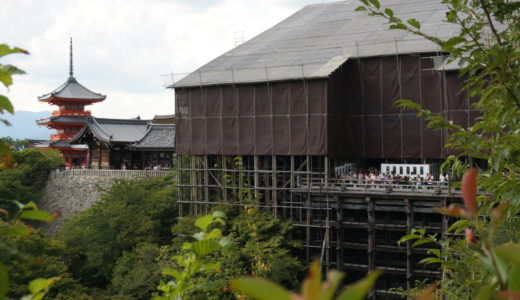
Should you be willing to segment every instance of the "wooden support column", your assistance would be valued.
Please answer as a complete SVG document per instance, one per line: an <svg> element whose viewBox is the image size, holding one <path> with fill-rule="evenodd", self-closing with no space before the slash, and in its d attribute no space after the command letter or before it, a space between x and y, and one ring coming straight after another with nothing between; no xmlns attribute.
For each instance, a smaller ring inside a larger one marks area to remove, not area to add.
<svg viewBox="0 0 520 300"><path fill-rule="evenodd" d="M325 156L324 158L324 162L325 166L324 165L325 172L324 179L325 177L324 188L328 188L329 182L329 162L330 164L329 158Z"/></svg>
<svg viewBox="0 0 520 300"><path fill-rule="evenodd" d="M227 184L228 178L227 176L229 175L227 171L227 160L226 156L222 156L222 169L221 174L222 178L223 194L223 201L227 203L228 201L228 191Z"/></svg>
<svg viewBox="0 0 520 300"><path fill-rule="evenodd" d="M177 181L178 189L179 211L179 217L183 218L184 214L183 207L184 209L184 203L180 202L183 201L183 189L182 185L183 185L182 171L181 169L183 168L182 161L182 155L178 155L177 158L177 166L178 172L177 177L178 177Z"/></svg>
<svg viewBox="0 0 520 300"><path fill-rule="evenodd" d="M310 176L311 168L311 158L308 154L307 156L307 162L306 166L307 176L307 188L310 188L311 184L311 174Z"/></svg>
<svg viewBox="0 0 520 300"><path fill-rule="evenodd" d="M255 199L257 202L260 198L260 195L259 190L260 184L259 167L259 159L258 155L254 155L254 191Z"/></svg>
<svg viewBox="0 0 520 300"><path fill-rule="evenodd" d="M198 215L197 204L196 205L197 197L197 189L196 185L197 181L196 166L196 157L192 155L191 157L190 155L190 175L191 195L191 199L189 199L193 202L190 204L191 210L190 208L190 213L195 214L193 215Z"/></svg>
<svg viewBox="0 0 520 300"><path fill-rule="evenodd" d="M329 217L326 217L326 221L325 238L325 258L326 270L327 274L330 268L330 232L331 234L330 228Z"/></svg>
<svg viewBox="0 0 520 300"><path fill-rule="evenodd" d="M307 193L306 206L306 213L307 211L306 221L306 261L310 263L310 226L309 226L311 222L311 208L310 210L311 204L311 198L310 193Z"/></svg>
<svg viewBox="0 0 520 300"><path fill-rule="evenodd" d="M339 271L343 269L344 259L344 252L343 241L344 237L343 220L343 216L342 201L338 196L336 203L337 207L336 212L337 217L336 226L337 233L336 242L336 251L337 255L336 260L336 267Z"/></svg>
<svg viewBox="0 0 520 300"><path fill-rule="evenodd" d="M376 269L376 261L375 257L376 251L376 241L375 226L376 222L375 213L375 201L367 197L366 200L368 203L367 209L368 217L368 272L372 271ZM368 295L368 299L375 299L374 289L372 289Z"/></svg>
<svg viewBox="0 0 520 300"><path fill-rule="evenodd" d="M101 169L101 163L102 159L101 154L102 156L101 151L101 142L98 146L98 169Z"/></svg>
<svg viewBox="0 0 520 300"><path fill-rule="evenodd" d="M273 208L274 206L273 213L273 217L276 219L278 216L278 207L277 188L277 160L275 155L273 155L272 158L272 190Z"/></svg>
<svg viewBox="0 0 520 300"><path fill-rule="evenodd" d="M412 247L413 241L409 240L406 245L407 247L407 289L409 290L414 287L414 270L415 266L414 261L413 249ZM413 203L410 199L405 199L406 205L406 211L407 217L406 226L407 234L411 234L411 232L414 226L414 220Z"/></svg>
<svg viewBox="0 0 520 300"><path fill-rule="evenodd" d="M205 206L205 213L208 213L209 211L209 204L210 200L209 193L209 163L208 156L206 155L204 155L204 181L205 197L205 201L207 204Z"/></svg>

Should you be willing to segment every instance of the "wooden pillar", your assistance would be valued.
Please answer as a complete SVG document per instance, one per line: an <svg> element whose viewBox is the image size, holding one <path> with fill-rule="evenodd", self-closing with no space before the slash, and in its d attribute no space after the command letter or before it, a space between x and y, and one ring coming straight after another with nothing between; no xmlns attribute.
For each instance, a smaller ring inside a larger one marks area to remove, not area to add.
<svg viewBox="0 0 520 300"><path fill-rule="evenodd" d="M182 203L183 199L183 189L182 185L183 185L182 171L181 169L183 168L182 161L182 155L178 155L177 158L177 167L178 171L177 178L178 176L177 183L178 189L179 213L179 217L184 217L184 213L183 209L184 207L184 203ZM142 156L145 153L141 152Z"/></svg>
<svg viewBox="0 0 520 300"><path fill-rule="evenodd" d="M336 267L339 271L343 268L344 260L344 252L343 241L344 237L343 220L343 215L342 202L340 198L338 196L337 203L337 210L336 208L337 219L336 224L337 234L336 241L337 239L336 246L336 254L337 252L336 263L337 261Z"/></svg>
<svg viewBox="0 0 520 300"><path fill-rule="evenodd" d="M376 238L375 229L376 222L375 213L375 201L369 198L365 198L368 203L367 209L368 217L368 272L372 271L376 269L376 241L375 236ZM368 299L375 299L374 289L372 289L369 294Z"/></svg>
<svg viewBox="0 0 520 300"><path fill-rule="evenodd" d="M101 169L102 154L101 151L101 142L98 146L98 169Z"/></svg>
<svg viewBox="0 0 520 300"><path fill-rule="evenodd" d="M275 155L273 155L272 158L272 189L273 209L273 217L276 218L278 217L278 207L277 188L277 160Z"/></svg>
<svg viewBox="0 0 520 300"><path fill-rule="evenodd" d="M258 155L254 155L254 190L255 200L258 201L259 201L260 197L259 191L260 181L259 172L258 174L259 168L259 159Z"/></svg>
<svg viewBox="0 0 520 300"><path fill-rule="evenodd" d="M311 168L311 156L307 155L307 162L306 166L307 176L307 188L310 188L311 184L311 174L310 176Z"/></svg>
<svg viewBox="0 0 520 300"><path fill-rule="evenodd" d="M204 181L205 197L205 201L207 204L205 206L205 213L208 213L209 211L209 204L210 200L209 195L209 162L208 155L204 155Z"/></svg>
<svg viewBox="0 0 520 300"><path fill-rule="evenodd" d="M306 205L306 213L307 211L306 221L306 261L310 263L310 234L311 214L311 209L310 211L311 203L311 198L310 193L307 194Z"/></svg>
<svg viewBox="0 0 520 300"><path fill-rule="evenodd" d="M324 188L328 188L329 182L329 158L325 156L324 158L324 162L325 166L324 165L325 173L325 179Z"/></svg>
<svg viewBox="0 0 520 300"><path fill-rule="evenodd" d="M223 194L223 198L224 202L228 203L228 191L227 187L228 175L229 175L227 171L227 160L226 156L222 156L222 178Z"/></svg>
<svg viewBox="0 0 520 300"><path fill-rule="evenodd" d="M193 202L189 204L191 208L189 212L197 216L198 212L196 203L197 199L196 175L196 158L193 154L190 157L190 181L191 189L190 187L191 193L191 197L190 201L192 201Z"/></svg>
<svg viewBox="0 0 520 300"><path fill-rule="evenodd" d="M326 226L325 231L325 256L326 272L328 272L330 268L330 228L329 217L326 217L326 223L325 221Z"/></svg>
<svg viewBox="0 0 520 300"><path fill-rule="evenodd" d="M407 249L406 256L407 254L407 289L409 290L414 287L414 258L412 246L413 242L409 240L406 245ZM414 220L413 203L410 199L405 199L406 205L406 211L407 217L406 226L407 234L411 234L411 232L414 226Z"/></svg>

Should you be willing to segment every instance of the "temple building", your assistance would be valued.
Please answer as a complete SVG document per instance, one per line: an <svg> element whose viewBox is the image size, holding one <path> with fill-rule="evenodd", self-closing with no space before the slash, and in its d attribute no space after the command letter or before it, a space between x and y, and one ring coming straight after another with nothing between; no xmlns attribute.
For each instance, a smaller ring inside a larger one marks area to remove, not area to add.
<svg viewBox="0 0 520 300"><path fill-rule="evenodd" d="M86 118L91 116L91 111L85 110L85 106L104 101L107 96L90 91L79 83L73 75L73 63L72 40L71 38L70 47L70 63L69 76L66 82L55 90L47 94L38 97L38 100L58 107L58 110L53 111L51 116L48 118L37 120L37 124L48 128L57 130L57 134L52 134L49 140L42 143L38 144L38 148L49 149L56 149L60 151L63 157L64 164L71 168L86 165L88 160L88 148L84 145L77 145L71 146L67 141L82 129L86 122Z"/></svg>
<svg viewBox="0 0 520 300"><path fill-rule="evenodd" d="M152 169L156 167L166 170L170 169L172 165L172 160L175 155L175 126L172 120L168 123L169 116L155 116L154 120L133 119L116 119L87 117L86 124L73 138L68 141L72 147L83 145L88 147L88 155L87 168L92 169ZM155 120L163 120L163 123L155 124Z"/></svg>

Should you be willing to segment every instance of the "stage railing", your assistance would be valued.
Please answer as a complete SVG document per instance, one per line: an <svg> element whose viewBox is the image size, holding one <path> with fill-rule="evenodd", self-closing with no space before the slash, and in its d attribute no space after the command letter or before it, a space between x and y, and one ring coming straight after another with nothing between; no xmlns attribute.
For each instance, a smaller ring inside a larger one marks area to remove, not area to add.
<svg viewBox="0 0 520 300"><path fill-rule="evenodd" d="M168 175L170 173L169 171L147 170L107 170L85 169L73 169L71 170L62 171L41 176L47 178L41 178L50 181L62 179L69 177L77 176L94 177L102 177L125 178L132 178L139 177L137 178L148 177L159 177Z"/></svg>

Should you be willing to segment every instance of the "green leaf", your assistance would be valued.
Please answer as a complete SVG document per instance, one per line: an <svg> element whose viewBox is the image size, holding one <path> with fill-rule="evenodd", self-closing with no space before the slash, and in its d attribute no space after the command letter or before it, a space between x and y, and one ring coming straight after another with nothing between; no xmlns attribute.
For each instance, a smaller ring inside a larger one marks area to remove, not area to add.
<svg viewBox="0 0 520 300"><path fill-rule="evenodd" d="M392 17L394 16L394 12L389 8L385 8L385 12L388 16Z"/></svg>
<svg viewBox="0 0 520 300"><path fill-rule="evenodd" d="M54 220L54 218L52 214L48 212L44 211L36 210L24 210L19 216L20 219L26 219L42 221L46 222L50 222Z"/></svg>
<svg viewBox="0 0 520 300"><path fill-rule="evenodd" d="M254 299L259 300L291 300L291 298L288 291L281 286L275 283L258 278L250 277L243 277L231 281L231 288L248 296Z"/></svg>
<svg viewBox="0 0 520 300"><path fill-rule="evenodd" d="M405 26L407 25L402 24L393 24L389 26L389 29L399 29L406 30L409 29Z"/></svg>
<svg viewBox="0 0 520 300"><path fill-rule="evenodd" d="M168 275L173 277L178 281L180 281L184 279L184 274L177 270L169 268L164 268L162 274L164 275Z"/></svg>
<svg viewBox="0 0 520 300"><path fill-rule="evenodd" d="M510 291L520 291L520 265L514 263L509 272L508 289Z"/></svg>
<svg viewBox="0 0 520 300"><path fill-rule="evenodd" d="M217 210L216 212L215 210L212 214L212 216L221 218L225 218L227 217L225 213L221 211Z"/></svg>
<svg viewBox="0 0 520 300"><path fill-rule="evenodd" d="M8 45L4 44L0 44L0 57L2 57L6 55L16 53L20 53L29 54L27 51L20 48L14 47L16 48L10 48Z"/></svg>
<svg viewBox="0 0 520 300"><path fill-rule="evenodd" d="M380 4L378 0L369 0L370 3L374 5L377 9L380 9Z"/></svg>
<svg viewBox="0 0 520 300"><path fill-rule="evenodd" d="M416 247L416 246L432 242L430 239L422 239L415 241L415 242L412 246L412 247Z"/></svg>
<svg viewBox="0 0 520 300"><path fill-rule="evenodd" d="M217 242L221 245L221 247L224 249L228 251L234 252L236 250L233 241L227 237L225 237L221 239Z"/></svg>
<svg viewBox="0 0 520 300"><path fill-rule="evenodd" d="M29 227L21 226L11 226L13 227L9 227L0 229L0 233L3 234L5 234L11 236L17 236L26 237L30 235L31 234L31 230Z"/></svg>
<svg viewBox="0 0 520 300"><path fill-rule="evenodd" d="M214 217L210 215L206 215L201 217L200 217L196 220L194 225L199 228L206 233L207 229L212 222L214 218Z"/></svg>
<svg viewBox="0 0 520 300"><path fill-rule="evenodd" d="M336 270L330 270L327 274L327 281L323 284L321 294L319 298L321 300L331 300L336 293L336 291L341 281L344 277L344 273Z"/></svg>
<svg viewBox="0 0 520 300"><path fill-rule="evenodd" d="M213 240L205 240L201 241L193 242L191 250L198 256L202 256L209 253L219 249L223 247L217 242Z"/></svg>
<svg viewBox="0 0 520 300"><path fill-rule="evenodd" d="M495 253L501 258L506 261L512 262L516 265L520 266L520 244L510 244L508 245L499 246L499 247L495 249Z"/></svg>
<svg viewBox="0 0 520 300"><path fill-rule="evenodd" d="M367 11L367 8L363 6L360 6L356 8L355 11Z"/></svg>
<svg viewBox="0 0 520 300"><path fill-rule="evenodd" d="M377 270L372 272L364 278L357 282L352 285L346 287L346 288L335 300L361 300L365 299L368 293L374 284L377 279L382 273L380 270Z"/></svg>
<svg viewBox="0 0 520 300"><path fill-rule="evenodd" d="M401 238L398 242L399 244L406 241L413 239L418 239L422 238L422 236L415 234L408 234L410 235L406 235L402 237Z"/></svg>
<svg viewBox="0 0 520 300"><path fill-rule="evenodd" d="M225 287L227 285L225 282L221 282L209 281L211 282L206 282L202 284L195 286L195 289L200 290L218 290L221 288Z"/></svg>
<svg viewBox="0 0 520 300"><path fill-rule="evenodd" d="M475 294L474 300L484 300L493 299L493 297L492 296L495 290L498 285L498 282L497 282L493 284L487 284L482 286Z"/></svg>
<svg viewBox="0 0 520 300"><path fill-rule="evenodd" d="M431 253L435 255L439 258L441 257L441 255L440 250L436 249L431 249L427 252L430 253Z"/></svg>
<svg viewBox="0 0 520 300"><path fill-rule="evenodd" d="M0 264L0 299L4 299L7 292L9 288L9 279L8 270L6 266L1 263Z"/></svg>
<svg viewBox="0 0 520 300"><path fill-rule="evenodd" d="M211 232L204 236L204 239L208 240L213 239L221 239L222 237L222 231L220 229L216 228L214 228Z"/></svg>
<svg viewBox="0 0 520 300"><path fill-rule="evenodd" d="M8 87L13 84L12 79L12 75L19 74L25 74L25 72L11 65L0 65L0 82L1 82L7 87Z"/></svg>
<svg viewBox="0 0 520 300"><path fill-rule="evenodd" d="M413 18L414 19L411 19L407 20L407 23L418 29L420 29L421 28L420 23L420 22Z"/></svg>
<svg viewBox="0 0 520 300"><path fill-rule="evenodd" d="M29 287L29 289L33 295L38 293L41 291L48 291L51 285L61 279L60 277L56 277L52 278L46 279L39 278L34 280L30 282Z"/></svg>
<svg viewBox="0 0 520 300"><path fill-rule="evenodd" d="M12 104L8 98L2 95L0 95L0 112L4 112L2 111L5 110L11 113L12 115L14 112L14 108Z"/></svg>

